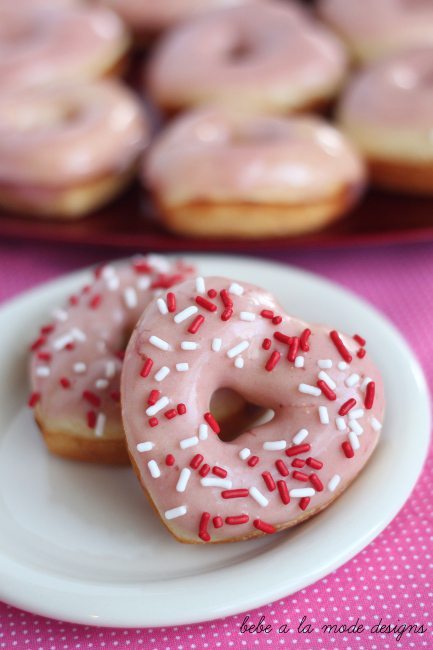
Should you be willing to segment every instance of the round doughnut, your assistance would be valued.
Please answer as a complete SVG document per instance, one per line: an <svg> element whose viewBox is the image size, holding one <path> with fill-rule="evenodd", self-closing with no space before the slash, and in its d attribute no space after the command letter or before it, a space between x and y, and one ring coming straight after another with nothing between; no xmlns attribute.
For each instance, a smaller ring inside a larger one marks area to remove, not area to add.
<svg viewBox="0 0 433 650"><path fill-rule="evenodd" d="M0 94L0 205L29 215L57 218L78 218L106 202L122 189L135 173L138 158L147 143L149 128L140 102L126 87L115 81L104 80L98 82L13 90Z"/></svg>
<svg viewBox="0 0 433 650"><path fill-rule="evenodd" d="M433 0L319 0L318 11L321 18L340 35L347 44L354 58L360 62L372 61L391 53L401 51L408 48L422 46L433 46Z"/></svg>
<svg viewBox="0 0 433 650"><path fill-rule="evenodd" d="M272 295L254 286L212 276L199 282L189 279L174 289L176 307L174 312L161 315L154 300L144 311L127 346L121 377L122 413L129 453L142 486L164 524L179 541L191 543L238 541L290 527L319 512L344 491L366 464L378 441L384 410L384 395L380 373L366 352L365 341L360 335L348 336L321 325L309 325L285 314ZM209 409L211 395L220 387L231 388L249 401L274 411L273 420L246 431L230 442L223 442L219 436L219 424ZM152 371L144 378L142 370L151 363Z"/></svg>
<svg viewBox="0 0 433 650"><path fill-rule="evenodd" d="M343 80L346 69L346 53L340 42L324 28L301 16L300 11L279 3L268 2L223 9L193 19L169 32L157 46L148 68L147 88L154 102L165 111L172 112L199 105L211 103L252 112L281 113L300 111L323 106L335 95Z"/></svg>
<svg viewBox="0 0 433 650"><path fill-rule="evenodd" d="M283 117L246 115L215 108L206 108L178 117L156 138L144 163L142 179L151 192L165 226L176 232L191 236L252 238L299 234L321 228L347 212L360 196L365 180L363 163L351 144L332 126L321 119L310 116Z"/></svg>
<svg viewBox="0 0 433 650"><path fill-rule="evenodd" d="M373 183L385 188L419 194L433 195L433 47L403 52L376 63L358 74L346 90L339 108L339 121L342 128L367 159Z"/></svg>
<svg viewBox="0 0 433 650"><path fill-rule="evenodd" d="M125 346L139 316L148 303L156 298L158 307L167 301L157 298L161 291L165 292L175 284L191 275L193 269L180 261L171 263L159 256L136 257L117 265L108 264L98 268L93 279L80 292L69 297L68 306L53 310L51 322L42 327L38 336L31 346L30 380L32 389L29 402L49 450L53 453L67 458L89 462L117 464L128 462L120 409L120 373Z"/></svg>
<svg viewBox="0 0 433 650"><path fill-rule="evenodd" d="M2 91L10 88L46 85L59 82L82 82L120 73L122 69L130 42L130 38L120 18L113 12L108 9L88 6L63 6L57 9L44 9L43 4L38 8L32 4L27 10L21 2L16 9L12 2L12 7L0 6L0 80Z"/></svg>

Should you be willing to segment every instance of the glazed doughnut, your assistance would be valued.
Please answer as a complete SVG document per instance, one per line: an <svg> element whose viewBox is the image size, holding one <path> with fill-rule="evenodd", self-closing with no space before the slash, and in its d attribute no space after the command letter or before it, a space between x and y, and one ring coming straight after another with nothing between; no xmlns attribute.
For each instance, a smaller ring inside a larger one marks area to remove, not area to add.
<svg viewBox="0 0 433 650"><path fill-rule="evenodd" d="M176 232L191 236L252 238L299 234L321 228L347 212L361 195L365 179L363 162L350 144L335 128L316 117L262 117L209 108L182 115L169 125L155 140L143 168L143 181L150 190L165 226Z"/></svg>
<svg viewBox="0 0 433 650"><path fill-rule="evenodd" d="M118 82L105 80L86 84L74 84L36 88L18 89L0 94L0 205L29 215L57 218L75 218L85 214L109 200L127 184L135 172L138 158L147 143L149 129L140 102L129 90Z"/></svg>
<svg viewBox="0 0 433 650"><path fill-rule="evenodd" d="M17 8L12 2L12 7L0 6L0 80L2 91L10 88L46 85L59 82L82 82L120 73L123 69L130 42L129 36L122 22L114 12L104 8L85 6L68 7L64 6L58 9L45 9L42 2L40 9L33 5L25 8L21 2Z"/></svg>
<svg viewBox="0 0 433 650"><path fill-rule="evenodd" d="M401 51L408 48L422 46L433 46L433 0L319 0L318 9L320 17L341 36L348 46L355 59L360 62L372 61L388 54Z"/></svg>
<svg viewBox="0 0 433 650"><path fill-rule="evenodd" d="M420 194L433 195L433 48L425 48L400 53L377 63L361 72L348 87L342 99L339 111L340 125L368 160L372 180L376 185L386 188Z"/></svg>
<svg viewBox="0 0 433 650"><path fill-rule="evenodd" d="M67 458L84 461L115 464L128 462L120 410L120 372L123 354L129 335L146 305L158 297L161 291L167 291L175 284L191 275L193 269L180 261L171 263L159 256L152 255L132 259L116 265L109 264L98 268L93 279L80 292L69 297L69 305L53 311L51 323L42 327L38 336L31 346L30 378L32 389L29 402L49 450L53 453Z"/></svg>
<svg viewBox="0 0 433 650"><path fill-rule="evenodd" d="M217 277L186 281L174 289L175 312L161 315L154 300L146 308L128 344L122 371L121 386L123 419L129 452L143 488L167 528L179 541L192 543L237 541L290 527L320 511L343 492L365 465L377 443L384 413L384 395L380 373L366 352L364 339L357 335L350 337L320 325L309 325L285 314L272 295L254 286ZM219 425L209 408L211 394L220 387L232 388L247 400L274 411L273 420L243 433L230 443L219 438Z"/></svg>
<svg viewBox="0 0 433 650"><path fill-rule="evenodd" d="M211 103L258 113L285 113L321 107L335 95L343 80L346 69L346 53L340 42L324 28L302 17L299 11L279 3L268 2L224 9L193 19L169 32L157 46L148 68L147 87L154 102L165 111L173 112L198 105Z"/></svg>

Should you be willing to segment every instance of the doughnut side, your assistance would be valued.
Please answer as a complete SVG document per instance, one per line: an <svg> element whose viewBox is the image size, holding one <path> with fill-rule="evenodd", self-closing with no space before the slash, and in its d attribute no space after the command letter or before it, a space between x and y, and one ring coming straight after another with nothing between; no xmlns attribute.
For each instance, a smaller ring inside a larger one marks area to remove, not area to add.
<svg viewBox="0 0 433 650"><path fill-rule="evenodd" d="M369 157L367 161L372 181L376 186L398 192L402 192L419 195L433 196L433 162L419 163L413 161L391 160Z"/></svg>

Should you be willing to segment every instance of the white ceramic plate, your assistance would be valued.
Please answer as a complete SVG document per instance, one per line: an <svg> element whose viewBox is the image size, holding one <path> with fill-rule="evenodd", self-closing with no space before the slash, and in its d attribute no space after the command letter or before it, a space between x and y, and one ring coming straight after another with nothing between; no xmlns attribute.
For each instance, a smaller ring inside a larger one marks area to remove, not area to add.
<svg viewBox="0 0 433 650"><path fill-rule="evenodd" d="M183 545L173 540L153 514L131 470L95 467L56 459L47 453L25 403L28 395L26 376L26 345L49 312L86 280L87 272L74 274L27 293L0 309L0 599L33 612L75 622L109 626L159 626L196 622L237 613L286 596L328 574L362 549L391 521L408 497L421 470L427 449L430 429L429 397L422 371L401 336L382 316L353 295L315 276L293 268L252 259L217 256L200 256L192 258L203 275L218 274L256 283L274 291L288 311L312 321L326 321L347 332L360 331L368 338L369 349L384 374L388 407L382 439L370 463L342 497L322 513L295 529L254 541L216 546Z"/></svg>

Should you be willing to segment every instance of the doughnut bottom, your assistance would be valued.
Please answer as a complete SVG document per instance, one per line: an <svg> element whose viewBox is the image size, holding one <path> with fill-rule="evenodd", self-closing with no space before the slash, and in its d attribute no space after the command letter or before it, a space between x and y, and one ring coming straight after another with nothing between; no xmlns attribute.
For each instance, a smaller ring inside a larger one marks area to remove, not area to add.
<svg viewBox="0 0 433 650"><path fill-rule="evenodd" d="M168 229L183 235L214 238L225 237L259 238L302 234L321 229L346 214L354 204L360 193L362 187L347 186L331 196L315 202L294 204L248 203L222 203L200 202L171 206L158 199L156 201L162 221Z"/></svg>
<svg viewBox="0 0 433 650"><path fill-rule="evenodd" d="M371 179L374 185L385 189L419 195L433 196L433 162L421 163L381 159L377 158L369 157L367 161Z"/></svg>

